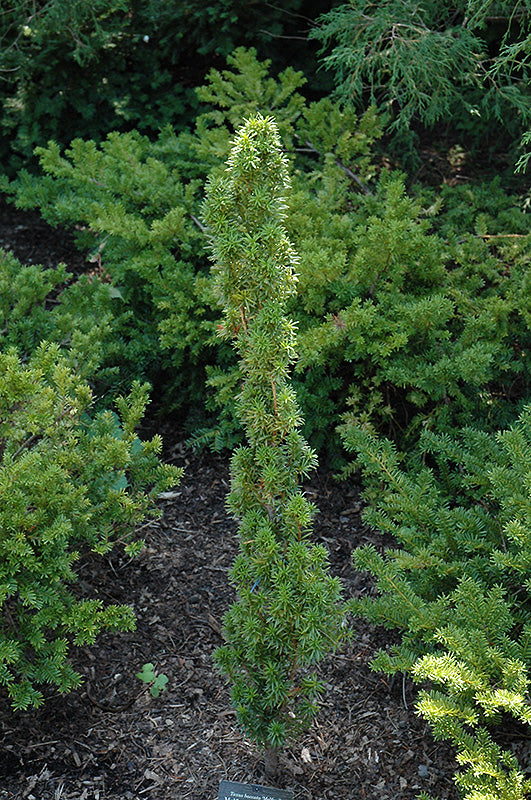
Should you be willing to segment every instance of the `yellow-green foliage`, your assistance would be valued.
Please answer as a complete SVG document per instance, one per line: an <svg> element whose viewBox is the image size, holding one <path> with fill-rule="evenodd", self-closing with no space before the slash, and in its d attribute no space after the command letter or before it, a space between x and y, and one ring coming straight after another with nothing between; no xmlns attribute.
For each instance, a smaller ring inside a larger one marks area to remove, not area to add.
<svg viewBox="0 0 531 800"><path fill-rule="evenodd" d="M531 619L528 607L531 587L531 406L527 407L511 427L496 435L465 428L457 435L422 434L420 445L421 457L404 470L397 450L390 443L359 430L346 432L346 445L357 452L371 490L367 493L372 502L365 518L375 529L395 535L396 547L381 555L371 545L355 552L355 565L371 571L377 578L378 596L352 602L351 609L382 625L400 629L403 643L379 653L372 666L390 673L410 671L415 681L433 686L419 692L418 712L429 721L437 738L449 739L457 749L457 760L467 768L455 777L465 799L525 800L531 787L514 755L499 746L487 729L509 715L525 725L531 724L529 694L531 659Z"/></svg>
<svg viewBox="0 0 531 800"><path fill-rule="evenodd" d="M57 346L44 343L22 362L14 348L0 352L0 680L16 710L43 702L39 684L52 684L65 692L80 684L80 678L67 660L69 640L76 644L91 643L102 628L132 629L135 617L129 606L103 606L102 601L76 596L70 586L76 579L75 566L80 554L90 549L103 555L121 541L130 553L136 553L142 543L135 540L133 529L152 510L152 500L160 491L178 482L179 470L159 463L160 438L141 443L134 432L147 403L147 386L134 385L129 396L117 399L118 415L109 411L91 415L92 394L90 388L73 370Z"/></svg>
<svg viewBox="0 0 531 800"><path fill-rule="evenodd" d="M13 346L22 354L29 354L44 340L59 344L68 363L75 368L76 373L88 378L100 369L102 360L109 356L111 333L113 325L112 302L112 287L94 277L89 280L85 275L75 282L62 264L55 268L44 269L39 265L23 265L11 254L0 251L0 351Z"/></svg>

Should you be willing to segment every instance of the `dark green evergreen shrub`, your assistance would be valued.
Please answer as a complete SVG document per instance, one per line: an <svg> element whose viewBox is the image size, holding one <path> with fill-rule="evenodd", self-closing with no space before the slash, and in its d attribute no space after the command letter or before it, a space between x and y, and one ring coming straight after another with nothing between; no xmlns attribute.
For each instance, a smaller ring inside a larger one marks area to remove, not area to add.
<svg viewBox="0 0 531 800"><path fill-rule="evenodd" d="M345 433L346 448L355 451L364 469L370 503L364 519L377 530L393 534L397 544L382 556L372 545L355 551L356 567L372 572L377 581L377 595L353 601L350 609L380 625L401 630L402 644L380 652L372 666L387 673L408 672L425 687L419 693L417 711L431 723L436 737L450 740L457 749L457 760L466 768L455 777L465 799L523 800L531 790L531 783L513 754L500 746L496 727L511 717L528 726L531 722L529 695L531 659L531 406L527 407L511 427L495 435L467 427L451 436L422 432L418 457L404 470L398 450L388 441L358 429Z"/></svg>
<svg viewBox="0 0 531 800"><path fill-rule="evenodd" d="M429 126L450 123L453 129L484 148L486 137L498 137L500 128L516 141L529 124L531 113L530 75L531 3L527 0L515 3L510 0L463 0L451 4L434 0L419 4L413 0L386 0L377 4L361 0L352 0L347 4L337 6L322 16L310 35L323 43L324 65L334 72L338 95L344 99L354 99L361 107L370 101L390 111L396 128L406 131L414 120Z"/></svg>
<svg viewBox="0 0 531 800"><path fill-rule="evenodd" d="M526 172L528 168L531 157L531 151L528 149L531 144L531 128L523 135L521 143L521 147L523 151L517 163L517 171ZM529 193L528 195L528 204L529 202Z"/></svg>
<svg viewBox="0 0 531 800"><path fill-rule="evenodd" d="M233 397L240 378L232 351L216 335L219 314L205 255L205 234L200 218L201 187L208 174L223 173L232 133L243 119L261 110L274 113L293 177L285 225L299 253L299 293L288 301L288 313L298 322L300 355L294 382L305 420L304 435L318 448L339 449L335 426L349 407L346 425L369 424L405 441L424 426L437 429L474 420L493 429L514 417L514 404L525 398L529 379L529 222L517 199L504 191L499 183L417 191L417 199L407 195L402 175L377 172L371 158L372 143L381 134L381 121L371 108L358 120L353 110L325 99L309 104L299 92L305 78L288 68L274 80L255 52L238 49L229 59L229 69L211 71L207 84L197 91L206 108L193 129L177 134L167 127L154 143L137 133L111 134L102 145L76 140L64 156L55 144L39 151L46 177L21 176L16 187L18 204L40 208L49 221L80 226L79 244L88 244L113 283L114 362L121 362L122 378L150 378L167 405L194 409L196 426L206 405L211 418L195 439L223 446L238 436Z"/></svg>
<svg viewBox="0 0 531 800"><path fill-rule="evenodd" d="M22 361L13 347L0 352L0 682L16 710L38 705L44 700L37 686L50 683L64 693L79 685L81 679L67 659L69 645L91 643L103 628L127 630L135 626L133 610L127 606L103 606L102 601L84 597L76 582L75 563L88 550L104 555L119 543L132 555L142 546L134 537L134 527L152 511L153 500L159 492L177 483L180 473L176 468L160 464L156 455L161 446L160 437L142 443L134 433L147 404L147 385L134 384L129 396L116 400L118 415L110 411L91 414L92 395L89 386L70 366L57 345L44 343Z"/></svg>
<svg viewBox="0 0 531 800"><path fill-rule="evenodd" d="M126 377L146 377L160 385L166 380L171 380L171 404L204 405L205 368L213 367L212 381L223 403L223 385L238 379L233 374L225 375L224 366L235 363L229 349L215 337L219 313L208 273L204 232L198 216L201 202L200 189L211 170L222 169L234 127L259 108L275 111L283 142L300 165L300 190L294 192L301 209L313 193L306 179L331 186L314 204L315 210L323 210L331 194L345 196L344 168L355 169L359 181L369 180L372 169L369 159L370 144L380 133L379 121L371 110L358 121L353 111L344 112L327 100L308 104L298 91L305 80L301 73L288 68L275 80L268 75L268 62L259 62L253 50L238 49L229 60L230 69L210 72L208 84L197 91L201 101L211 106L197 120L194 130L177 134L168 126L154 143L137 133L111 134L99 148L91 141L75 140L64 156L54 143L38 151L46 176L38 178L22 172L17 185L17 203L24 207L39 207L48 222L77 225L79 246L89 246L106 274L112 279L116 360L121 361ZM221 441L227 441L235 427L232 414L228 414ZM342 186L334 188L336 177ZM218 406L217 395L211 403ZM325 175L320 174L326 161Z"/></svg>
<svg viewBox="0 0 531 800"><path fill-rule="evenodd" d="M212 240L215 281L225 311L219 334L231 339L240 361L242 381L237 398L237 414L244 427L248 444L237 449L231 461L232 479L228 504L240 524L240 551L230 575L238 598L224 618L225 646L216 651L216 662L232 682L231 696L241 724L251 738L266 749L266 764L274 772L274 751L309 723L316 712L321 682L307 670L340 644L345 635L339 580L328 576L326 549L308 543L314 508L304 497L298 482L315 466L315 456L300 433L300 415L288 371L295 358L295 325L285 314L286 299L295 292L295 254L283 225L289 184L287 159L281 154L281 141L272 118L258 116L245 123L235 137L225 174L208 182L205 217Z"/></svg>
<svg viewBox="0 0 531 800"><path fill-rule="evenodd" d="M177 3L171 0L52 0L48 2L29 0L10 0L0 15L0 42L2 48L0 98L2 110L0 130L0 160L5 167L15 168L29 159L35 146L45 144L51 137L64 146L76 136L100 139L111 130L127 131L134 127L153 134L168 122L180 129L188 124L198 109L193 87L202 80L212 63L227 55L237 46L254 44L273 56L280 68L297 60L308 64L315 48L303 41L299 29L308 25L296 15L306 13L304 0L288 0L279 6L242 0L214 0L208 4L198 0ZM326 2L312 3L312 14L326 9ZM284 36L299 35L286 49Z"/></svg>
<svg viewBox="0 0 531 800"><path fill-rule="evenodd" d="M495 187L446 190L427 209L406 195L401 175L384 175L374 195L357 199L363 213L348 215L355 224L345 225L334 257L344 262L336 280L326 285L327 306L305 326L301 326L299 370L306 384L316 388L320 412L326 401L336 397L334 419L349 405L343 420L346 428L368 425L387 432L402 443L416 440L419 428L443 429L473 421L492 429L515 417L515 404L529 397L531 381L529 306L529 228L526 215L498 188L497 202L487 206L482 195L491 201Z"/></svg>
<svg viewBox="0 0 531 800"><path fill-rule="evenodd" d="M113 321L112 304L112 286L95 278L83 277L75 281L62 264L56 268L44 269L39 265L23 265L11 254L0 251L0 352L14 346L23 357L33 352L42 341L54 342L61 346L64 356L79 375L92 379L97 371L101 376L102 361L110 359Z"/></svg>

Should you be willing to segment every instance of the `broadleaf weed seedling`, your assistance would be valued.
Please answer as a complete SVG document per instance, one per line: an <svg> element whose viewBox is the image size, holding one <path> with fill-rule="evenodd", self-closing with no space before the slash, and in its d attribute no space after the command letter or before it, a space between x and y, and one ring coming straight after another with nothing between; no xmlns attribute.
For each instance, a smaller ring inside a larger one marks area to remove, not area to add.
<svg viewBox="0 0 531 800"><path fill-rule="evenodd" d="M152 663L145 663L142 668L141 672L136 673L136 677L143 682L149 685L149 691L152 697L157 698L166 688L169 678L163 673L158 673L156 672Z"/></svg>

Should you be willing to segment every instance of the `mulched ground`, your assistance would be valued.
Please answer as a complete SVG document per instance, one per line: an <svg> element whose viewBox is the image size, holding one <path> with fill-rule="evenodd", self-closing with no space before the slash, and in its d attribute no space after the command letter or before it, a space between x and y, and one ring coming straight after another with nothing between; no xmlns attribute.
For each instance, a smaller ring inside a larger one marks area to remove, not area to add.
<svg viewBox="0 0 531 800"><path fill-rule="evenodd" d="M164 458L186 470L180 486L160 501L162 517L141 532L148 544L140 556L132 560L116 554L107 560L92 558L80 562L79 573L84 591L107 602L127 603L134 607L138 621L135 633L100 636L95 646L71 651L74 665L84 677L83 688L64 697L50 691L42 709L14 714L0 692L0 800L59 800L185 800L215 800L221 779L265 783L261 756L237 728L225 684L212 666L212 652L222 641L220 622L233 597L226 576L237 550L237 525L225 512L225 498L229 485L228 456L192 452L186 446L176 421L157 425L165 443ZM319 666L326 687L321 712L309 731L282 755L278 787L293 789L296 800L411 800L423 790L448 800L458 797L452 781L456 766L450 747L434 742L425 723L414 715L415 690L409 678L393 682L369 669L372 654L393 641L393 635L357 620L354 640L344 651ZM370 542L381 548L381 538L361 523L358 486L340 482L321 468L304 489L319 509L313 539L329 548L333 573L341 577L346 598L373 590L368 577L353 570L350 554L355 547ZM0 248L11 249L22 262L52 266L63 260L75 273L87 267L67 231L52 231L36 213L22 213L0 202ZM169 677L167 690L155 699L135 675L147 661Z"/></svg>

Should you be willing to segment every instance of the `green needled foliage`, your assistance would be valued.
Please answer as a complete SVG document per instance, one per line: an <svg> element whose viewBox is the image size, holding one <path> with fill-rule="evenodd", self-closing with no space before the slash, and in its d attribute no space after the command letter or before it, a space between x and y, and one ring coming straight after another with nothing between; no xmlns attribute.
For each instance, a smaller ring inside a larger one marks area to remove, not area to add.
<svg viewBox="0 0 531 800"><path fill-rule="evenodd" d="M133 538L135 526L151 512L155 495L178 482L181 472L172 466L159 464L160 437L142 443L134 433L147 405L147 385L134 384L129 396L116 399L118 414L107 410L91 415L92 394L88 385L73 369L56 344L43 343L23 362L14 347L0 352L0 687L4 688L15 710L41 705L44 697L37 686L50 683L65 693L82 683L67 658L69 645L92 643L103 628L132 630L135 616L129 606L103 605L100 599L84 597L82 588L71 591L76 579L75 562L90 550L102 556L120 542L132 556L143 546Z"/></svg>
<svg viewBox="0 0 531 800"><path fill-rule="evenodd" d="M484 143L486 136L495 137L501 127L516 139L529 124L531 107L529 93L531 4L529 0L461 0L451 3L429 0L419 3L414 0L386 0L376 3L365 0L352 0L347 4L338 5L319 18L309 37L318 39L329 52L324 59L325 66L334 71L338 96L365 104L368 97L391 112L396 127L405 130L415 121L420 121L429 127L451 118L453 127Z"/></svg>
<svg viewBox="0 0 531 800"><path fill-rule="evenodd" d="M298 293L288 298L287 313L297 324L299 357L292 381L304 419L304 435L314 448L337 461L342 457L336 428L343 414L344 427L368 425L409 447L421 429L442 430L470 423L493 430L513 421L528 395L531 371L531 333L529 220L520 198L508 195L502 181L408 190L403 175L378 169L370 159L374 142L381 134L381 121L371 108L361 117L327 99L309 103L300 92L305 76L289 68L273 78L267 62L259 61L254 50L237 49L223 70L212 70L197 96L205 106L193 129L178 134L168 126L154 142L134 132L110 135L102 145L76 139L64 154L54 143L39 152L45 175L38 178L22 173L11 187L21 207L38 208L50 223L75 225L80 247L90 247L101 277L90 288L104 299L110 330L101 340L101 365L114 371L103 380L123 389L135 378L155 384L159 403L180 410L196 443L221 448L239 442L240 428L234 413L234 395L241 378L232 347L215 334L220 314L205 252L200 207L206 176L224 172L233 132L259 109L275 117L292 178L285 226L298 254ZM73 306L62 291L61 313ZM68 290L85 296L77 281Z"/></svg>
<svg viewBox="0 0 531 800"><path fill-rule="evenodd" d="M34 351L42 341L55 342L60 345L62 354L78 375L86 379L92 378L97 370L101 376L101 364L104 354L108 356L111 334L113 329L112 302L112 287L95 278L83 276L75 282L62 264L50 269L45 269L38 264L23 265L11 254L0 250L0 352L14 346L23 357Z"/></svg>
<svg viewBox="0 0 531 800"><path fill-rule="evenodd" d="M404 469L399 453L391 443L362 430L345 433L347 448L356 450L372 488L366 521L376 529L394 535L397 545L382 555L372 546L360 547L354 554L356 566L377 576L378 595L351 601L351 610L375 623L402 631L402 643L378 654L372 666L387 673L410 672L415 682L423 683L416 710L430 723L437 738L450 740L455 747L457 760L463 767L455 779L464 800L522 800L529 797L531 782L513 753L499 746L499 738L488 729L511 719L526 727L531 724L530 681L531 647L531 406L527 406L514 424L496 435L464 427L458 435L422 433L416 468Z"/></svg>
<svg viewBox="0 0 531 800"><path fill-rule="evenodd" d="M235 450L232 461L232 488L227 502L240 523L241 545L230 577L239 597L224 619L226 644L216 652L216 662L232 683L232 698L240 723L251 738L271 752L309 723L316 711L321 684L307 669L336 648L346 637L344 610L339 580L328 576L326 549L307 543L315 509L304 497L298 482L315 466L316 458L299 431L301 419L288 371L295 357L295 326L285 315L285 302L296 291L295 254L283 225L289 178L277 128L272 119L259 116L246 122L235 137L226 172L208 183L204 215L211 235L216 286L225 311L219 334L230 339L240 359L242 382L236 405L249 443Z"/></svg>

